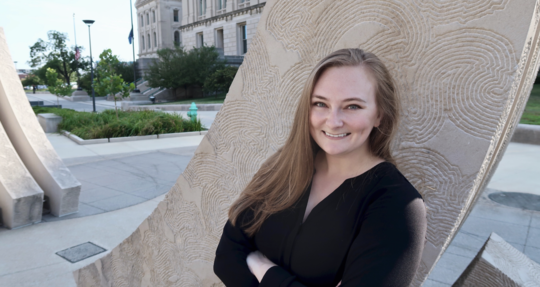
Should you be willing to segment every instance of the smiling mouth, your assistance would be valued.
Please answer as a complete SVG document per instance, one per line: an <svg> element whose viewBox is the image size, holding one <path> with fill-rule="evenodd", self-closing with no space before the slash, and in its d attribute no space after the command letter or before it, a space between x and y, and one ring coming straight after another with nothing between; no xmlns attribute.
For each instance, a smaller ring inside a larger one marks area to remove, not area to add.
<svg viewBox="0 0 540 287"><path fill-rule="evenodd" d="M325 131L322 132L327 136L334 138L342 138L347 136L351 134L349 133L335 134L331 134Z"/></svg>

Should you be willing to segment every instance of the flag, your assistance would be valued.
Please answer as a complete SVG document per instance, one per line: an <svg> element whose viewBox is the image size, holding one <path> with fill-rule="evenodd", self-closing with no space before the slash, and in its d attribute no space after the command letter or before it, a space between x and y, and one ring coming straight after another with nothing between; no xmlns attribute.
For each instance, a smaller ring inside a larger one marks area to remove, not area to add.
<svg viewBox="0 0 540 287"><path fill-rule="evenodd" d="M75 50L76 50L75 55L75 60L78 61L80 57L80 52L78 47L76 47Z"/></svg>
<svg viewBox="0 0 540 287"><path fill-rule="evenodd" d="M132 44L133 38L133 28L132 28L128 37L129 43L130 44Z"/></svg>

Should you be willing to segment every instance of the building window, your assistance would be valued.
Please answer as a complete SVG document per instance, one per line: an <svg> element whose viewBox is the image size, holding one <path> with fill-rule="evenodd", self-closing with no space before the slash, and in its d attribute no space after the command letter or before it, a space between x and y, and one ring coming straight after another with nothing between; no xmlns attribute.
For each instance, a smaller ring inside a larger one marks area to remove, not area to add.
<svg viewBox="0 0 540 287"><path fill-rule="evenodd" d="M199 0L199 15L202 16L206 14L206 0Z"/></svg>
<svg viewBox="0 0 540 287"><path fill-rule="evenodd" d="M144 36L140 36L142 37L142 42L141 40L142 46L142 50L146 49L145 48L145 43Z"/></svg>
<svg viewBox="0 0 540 287"><path fill-rule="evenodd" d="M250 5L250 1L248 0L238 0L238 8L242 8L246 7Z"/></svg>
<svg viewBox="0 0 540 287"><path fill-rule="evenodd" d="M142 15L140 16L141 22L141 27L144 27L144 16Z"/></svg>
<svg viewBox="0 0 540 287"><path fill-rule="evenodd" d="M179 22L179 10L174 10L173 13L173 18L174 22Z"/></svg>
<svg viewBox="0 0 540 287"><path fill-rule="evenodd" d="M217 1L216 5L216 9L219 10L225 9L226 7L226 0L215 0Z"/></svg>
<svg viewBox="0 0 540 287"><path fill-rule="evenodd" d="M149 15L147 12L146 17L146 24L149 25L150 23L149 19Z"/></svg>
<svg viewBox="0 0 540 287"><path fill-rule="evenodd" d="M148 33L147 37L148 45L148 49L151 49L152 48L151 43L150 33L149 35Z"/></svg>
<svg viewBox="0 0 540 287"><path fill-rule="evenodd" d="M180 44L180 35L179 31L175 31L174 34L174 44L179 46Z"/></svg>
<svg viewBox="0 0 540 287"><path fill-rule="evenodd" d="M239 49L240 55L247 53L247 28L246 23L243 23L238 25L239 39Z"/></svg>
<svg viewBox="0 0 540 287"><path fill-rule="evenodd" d="M155 11L152 11L152 22L155 23L156 21Z"/></svg>
<svg viewBox="0 0 540 287"><path fill-rule="evenodd" d="M203 46L204 44L204 40L203 33L201 32L199 33L197 33L197 48L199 48Z"/></svg>
<svg viewBox="0 0 540 287"><path fill-rule="evenodd" d="M224 47L224 38L223 29L217 29L216 32L216 48L223 49Z"/></svg>
<svg viewBox="0 0 540 287"><path fill-rule="evenodd" d="M154 41L154 47L157 47L157 37L156 32L153 33Z"/></svg>

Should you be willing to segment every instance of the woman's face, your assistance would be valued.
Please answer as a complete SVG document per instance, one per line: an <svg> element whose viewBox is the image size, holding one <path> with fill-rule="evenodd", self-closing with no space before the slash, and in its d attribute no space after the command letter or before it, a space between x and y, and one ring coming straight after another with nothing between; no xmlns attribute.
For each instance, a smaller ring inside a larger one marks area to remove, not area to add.
<svg viewBox="0 0 540 287"><path fill-rule="evenodd" d="M375 92L376 82L367 69L361 66L359 67L332 67L324 71L315 85L311 98L310 119L310 133L312 137L319 146L323 150L329 155L340 156L352 155L352 153L368 153L369 149L367 140L372 128L379 126L380 121L375 100Z"/></svg>

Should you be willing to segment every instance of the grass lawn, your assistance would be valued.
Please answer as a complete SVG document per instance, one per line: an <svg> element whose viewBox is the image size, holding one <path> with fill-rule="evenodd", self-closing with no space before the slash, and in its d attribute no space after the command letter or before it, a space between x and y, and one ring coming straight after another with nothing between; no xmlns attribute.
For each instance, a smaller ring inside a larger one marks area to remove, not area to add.
<svg viewBox="0 0 540 287"><path fill-rule="evenodd" d="M200 98L192 99L188 99L179 101L171 102L156 104L157 105L169 105L176 104L174 105L183 104L192 104L190 103L194 102L197 104L223 104L226 94L222 94L215 97Z"/></svg>
<svg viewBox="0 0 540 287"><path fill-rule="evenodd" d="M534 85L529 99L526 105L524 112L520 121L521 124L529 124L540 125L540 85Z"/></svg>
<svg viewBox="0 0 540 287"><path fill-rule="evenodd" d="M158 111L118 111L119 118L117 119L115 110L106 110L99 113L83 112L79 112L69 109L50 108L40 107L33 107L35 113L53 113L62 117L62 122L58 125L59 130L65 130L74 134L83 139L91 139L136 136L196 131L206 129L201 125L200 120L192 121L188 119L184 119L180 114L171 114Z"/></svg>

